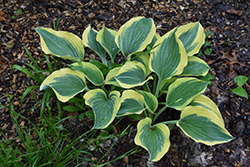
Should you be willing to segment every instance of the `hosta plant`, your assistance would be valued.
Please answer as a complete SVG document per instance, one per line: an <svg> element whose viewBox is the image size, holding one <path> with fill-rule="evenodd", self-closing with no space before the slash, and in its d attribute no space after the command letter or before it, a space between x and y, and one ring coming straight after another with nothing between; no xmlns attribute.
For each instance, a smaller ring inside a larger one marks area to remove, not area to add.
<svg viewBox="0 0 250 167"><path fill-rule="evenodd" d="M136 144L146 149L150 155L150 161L157 161L161 159L168 150L170 146L170 133L169 124L176 124L184 133L195 141L209 145L213 145L228 142L233 138L225 128L224 122L219 110L215 103L210 99L202 94L206 89L208 82L198 79L199 76L204 76L208 73L209 67L203 60L195 56L199 51L204 42L205 38L204 30L202 26L199 22L190 23L173 29L162 36L157 35L154 22L151 18L137 17L130 20L120 27L118 31L103 27L99 32L94 29L89 25L84 31L82 35L82 39L71 33L63 31L56 31L49 28L35 28L40 37L42 50L47 54L56 56L74 61L73 63L62 69L55 71L46 78L40 86L40 91L49 88L53 90L60 101L66 102L82 91L85 107L91 107L94 114L94 124L93 129L104 129L110 125L117 117L136 115L141 118L137 126L137 133L134 140ZM169 108L171 108L181 111L180 119L156 123L157 117ZM94 51L100 58L102 63L96 60L84 61L84 47L88 47ZM119 53L124 56L124 62L120 64L115 63L115 56Z"/></svg>

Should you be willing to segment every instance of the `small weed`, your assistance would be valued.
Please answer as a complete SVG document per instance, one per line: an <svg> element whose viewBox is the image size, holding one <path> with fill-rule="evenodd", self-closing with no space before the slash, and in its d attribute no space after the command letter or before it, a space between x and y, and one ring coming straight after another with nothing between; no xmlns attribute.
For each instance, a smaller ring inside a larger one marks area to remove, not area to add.
<svg viewBox="0 0 250 167"><path fill-rule="evenodd" d="M211 85L212 84L211 80L215 79L215 76L214 76L209 73L205 76L199 77L200 80L201 78L201 80L209 82L208 85Z"/></svg>
<svg viewBox="0 0 250 167"><path fill-rule="evenodd" d="M226 45L228 45L228 47L231 43L230 38L228 38L227 41Z"/></svg>
<svg viewBox="0 0 250 167"><path fill-rule="evenodd" d="M208 38L209 36L213 36L213 32L212 34L208 29L205 33L205 37Z"/></svg>
<svg viewBox="0 0 250 167"><path fill-rule="evenodd" d="M213 49L209 47L213 46L212 45L211 42L208 41L208 38L211 36L213 36L213 32L212 34L209 30L205 32L205 42L200 50L197 55L199 57L201 57L203 53L202 54L203 51L201 50L205 50L204 53L204 54L208 56L212 54Z"/></svg>
<svg viewBox="0 0 250 167"><path fill-rule="evenodd" d="M20 7L17 11L16 16L13 15L12 17L13 19L17 19L22 12L22 9Z"/></svg>
<svg viewBox="0 0 250 167"><path fill-rule="evenodd" d="M237 95L242 96L240 97L244 97L248 99L248 95L244 88L242 86L246 83L249 78L245 76L241 76L243 75L239 76L238 76L234 78L234 80L236 83L238 87L230 90Z"/></svg>
<svg viewBox="0 0 250 167"><path fill-rule="evenodd" d="M208 56L212 54L213 49L211 48L207 48L204 53L204 54Z"/></svg>

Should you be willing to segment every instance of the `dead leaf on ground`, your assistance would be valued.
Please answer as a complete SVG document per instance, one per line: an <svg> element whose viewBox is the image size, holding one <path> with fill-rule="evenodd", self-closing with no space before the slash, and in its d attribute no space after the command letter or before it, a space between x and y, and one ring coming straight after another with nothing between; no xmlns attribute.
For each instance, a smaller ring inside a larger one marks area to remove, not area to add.
<svg viewBox="0 0 250 167"><path fill-rule="evenodd" d="M4 45L8 48L10 49L14 47L15 43L15 40L12 40L6 43L3 43L3 45Z"/></svg>
<svg viewBox="0 0 250 167"><path fill-rule="evenodd" d="M227 13L240 16L243 14L243 11L236 10L234 9L229 9L231 10L226 10Z"/></svg>

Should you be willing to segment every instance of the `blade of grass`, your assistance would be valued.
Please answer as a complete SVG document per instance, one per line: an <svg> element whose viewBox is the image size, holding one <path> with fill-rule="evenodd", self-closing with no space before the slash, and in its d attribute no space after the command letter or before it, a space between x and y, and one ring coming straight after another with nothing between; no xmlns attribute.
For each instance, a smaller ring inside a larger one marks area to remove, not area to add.
<svg viewBox="0 0 250 167"><path fill-rule="evenodd" d="M11 67L16 69L19 70L27 75L36 81L40 84L42 83L42 80L34 75L26 69L18 65L14 65Z"/></svg>
<svg viewBox="0 0 250 167"><path fill-rule="evenodd" d="M60 58L58 56L57 61L59 69L61 69L61 67Z"/></svg>
<svg viewBox="0 0 250 167"><path fill-rule="evenodd" d="M25 91L21 97L20 102L21 106L22 104L24 99L27 95L27 94L31 92L31 94L33 90L37 88L39 88L39 86L34 85L29 87L25 90Z"/></svg>
<svg viewBox="0 0 250 167"><path fill-rule="evenodd" d="M110 151L118 141L117 139L108 150L100 159L97 163L96 165L98 165L101 161ZM125 129L120 135L118 139L119 139L125 135L125 133L130 126L130 125L125 128Z"/></svg>
<svg viewBox="0 0 250 167"><path fill-rule="evenodd" d="M47 63L50 73L52 73L54 70L53 69L50 61L47 54L45 54L46 63ZM56 68L57 70L57 67Z"/></svg>
<svg viewBox="0 0 250 167"><path fill-rule="evenodd" d="M55 70L59 70L59 68L56 61L55 56L52 56L55 68L57 69Z"/></svg>
<svg viewBox="0 0 250 167"><path fill-rule="evenodd" d="M140 147L137 147L139 146L135 147L132 149L123 154L116 158L112 160L97 166L97 167L101 167L109 164L112 162L114 162L125 157L125 156L129 156L137 152L136 149Z"/></svg>
<svg viewBox="0 0 250 167"><path fill-rule="evenodd" d="M63 106L61 102L58 100L57 101L58 114L58 118L59 120L63 117L63 113L62 106Z"/></svg>
<svg viewBox="0 0 250 167"><path fill-rule="evenodd" d="M57 19L53 19L53 29L57 31L58 31L58 28L60 20L64 17L63 16L61 17L57 20L57 22L54 21Z"/></svg>
<svg viewBox="0 0 250 167"><path fill-rule="evenodd" d="M25 45L23 45L27 53L34 65L36 70L34 71L39 70L41 70L40 67L39 67L37 62L39 61L35 61L35 60L31 54L28 50ZM45 78L43 74L42 73L38 73L38 74L43 81Z"/></svg>
<svg viewBox="0 0 250 167"><path fill-rule="evenodd" d="M32 69L33 73L36 69L33 65L26 63L24 64L28 66Z"/></svg>
<svg viewBox="0 0 250 167"><path fill-rule="evenodd" d="M35 107L37 107L40 103L41 105L42 100L41 98L41 100L37 101L33 106L28 113L29 114L33 111Z"/></svg>

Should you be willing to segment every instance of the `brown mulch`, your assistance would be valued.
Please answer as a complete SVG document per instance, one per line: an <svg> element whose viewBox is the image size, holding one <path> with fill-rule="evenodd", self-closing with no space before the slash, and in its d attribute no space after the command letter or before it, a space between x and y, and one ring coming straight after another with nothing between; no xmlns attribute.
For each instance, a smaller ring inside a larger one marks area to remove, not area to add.
<svg viewBox="0 0 250 167"><path fill-rule="evenodd" d="M32 54L36 60L44 58L39 42L39 37L33 28L38 27L53 27L53 19L57 19L62 18L59 24L59 30L63 30L72 32L80 37L89 23L93 28L100 30L102 26L118 30L120 26L133 17L140 16L150 17L154 19L157 29L157 33L163 35L174 27L195 21L200 21L206 31L208 30L214 34L209 37L213 50L211 55L202 54L201 58L205 60L211 67L210 73L215 76L213 83L207 90L205 94L211 98L218 106L222 114L227 129L236 139L226 144L218 145L211 147L196 143L186 137L175 127L171 132L171 146L169 151L159 162L153 163L147 163L148 155L142 150L142 154L135 154L124 159L113 163L109 166L146 166L147 164L153 166L211 166L250 166L250 101L234 94L229 90L236 87L233 78L239 75L244 75L250 78L250 3L248 0L177 0L173 1L169 0L117 0L62 0L58 1L32 0L28 1L14 0L10 1L4 0L0 0L0 36L1 40L0 49L0 104L4 105L8 105L7 98L10 95L14 95L12 101L14 105L15 111L20 113L35 123L39 120L39 108L34 108L31 112L30 109L34 106L35 101L31 96L24 99L23 105L20 105L20 98L28 85L39 85L19 70L14 70L10 67L15 64L26 67L25 63L32 63L23 46L24 44ZM0 130L9 138L13 138L16 134L8 110L0 108ZM122 139L107 156L112 159L124 153L133 147L133 141ZM250 80L243 86L250 96ZM47 69L46 65L41 60L40 65L41 69ZM86 49L86 60L93 52ZM28 126L28 122L23 122L22 126ZM18 8L23 11L17 16ZM97 159L103 155L95 154ZM230 44L227 42L230 38ZM16 16L15 20L12 16Z"/></svg>

